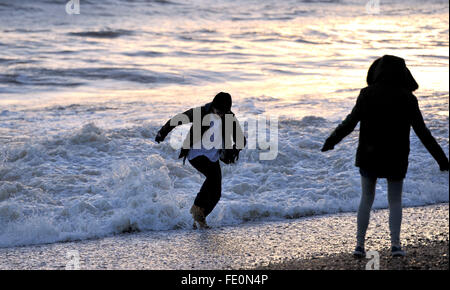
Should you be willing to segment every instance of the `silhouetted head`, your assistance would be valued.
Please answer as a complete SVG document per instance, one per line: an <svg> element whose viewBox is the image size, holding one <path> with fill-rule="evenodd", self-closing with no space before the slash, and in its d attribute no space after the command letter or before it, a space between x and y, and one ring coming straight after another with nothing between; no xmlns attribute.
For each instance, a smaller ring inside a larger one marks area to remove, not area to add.
<svg viewBox="0 0 450 290"><path fill-rule="evenodd" d="M232 104L232 100L230 94L223 92L219 92L214 98L212 102L212 107L217 110L217 114L224 114L230 112Z"/></svg>
<svg viewBox="0 0 450 290"><path fill-rule="evenodd" d="M418 89L418 85L411 73L407 67L404 59L402 58L390 55L385 55L377 59L373 63L369 69L367 77L367 83L369 86L378 83L383 83L388 84L393 86L402 87L412 92Z"/></svg>

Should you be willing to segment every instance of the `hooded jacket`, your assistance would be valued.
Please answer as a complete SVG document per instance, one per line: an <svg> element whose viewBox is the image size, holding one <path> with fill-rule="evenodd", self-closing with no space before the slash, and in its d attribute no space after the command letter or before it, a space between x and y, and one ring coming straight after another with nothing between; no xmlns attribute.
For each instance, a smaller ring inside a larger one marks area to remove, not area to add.
<svg viewBox="0 0 450 290"><path fill-rule="evenodd" d="M381 178L402 179L406 176L408 165L408 158L410 150L410 128L412 127L421 141L434 158L441 165L449 162L442 149L434 138L425 124L419 107L417 98L412 93L418 86L402 58L386 55L376 60L371 66L368 72L367 79L368 87L361 90L353 110L346 118L334 131L325 143L326 146L333 147L354 130L358 122L360 122L360 133L355 165L363 170Z"/></svg>
<svg viewBox="0 0 450 290"><path fill-rule="evenodd" d="M205 132L210 129L210 125L203 125L202 121L207 114L212 114L212 102L200 107L190 109L181 114L185 116L192 123L195 123L195 112L199 112L199 119L201 126L200 135L194 134L194 124L191 127L188 134L183 142L183 146L180 152L179 158L183 158L183 163L184 163L192 146L200 140ZM234 113L230 110L221 118L222 124L222 137L224 149L233 149L233 142L236 148L240 150L244 148L246 144L246 138L245 138L241 127ZM163 139L176 127L182 123L175 120L181 120L180 115L178 115L166 122L166 123L159 131ZM230 116L233 123L233 130L226 130L225 126L226 122L225 121L226 115ZM240 142L237 140L243 140L243 144Z"/></svg>

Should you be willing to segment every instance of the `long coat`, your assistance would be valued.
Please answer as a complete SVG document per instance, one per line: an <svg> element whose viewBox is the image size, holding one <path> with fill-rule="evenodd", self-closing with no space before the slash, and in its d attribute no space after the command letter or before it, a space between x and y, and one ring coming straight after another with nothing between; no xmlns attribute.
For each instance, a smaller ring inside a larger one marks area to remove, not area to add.
<svg viewBox="0 0 450 290"><path fill-rule="evenodd" d="M447 157L425 124L416 98L411 91L417 89L417 84L407 68L403 59L391 56L385 56L375 61L369 71L367 81L369 86L361 90L353 110L346 118L334 131L326 141L324 145L331 148L352 132L360 121L360 133L355 165L364 171L369 172L374 176L382 178L401 179L405 177L408 167L408 158L410 150L410 128L412 127L419 138L434 158L441 165L449 162Z"/></svg>

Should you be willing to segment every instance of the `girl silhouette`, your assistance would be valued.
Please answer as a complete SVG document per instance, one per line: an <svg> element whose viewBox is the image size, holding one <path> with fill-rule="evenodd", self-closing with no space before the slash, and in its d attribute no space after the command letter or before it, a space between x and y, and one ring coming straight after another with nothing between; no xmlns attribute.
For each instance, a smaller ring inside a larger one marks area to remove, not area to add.
<svg viewBox="0 0 450 290"><path fill-rule="evenodd" d="M362 194L357 216L357 245L353 255L360 257L365 257L364 245L366 232L369 223L370 213L374 199L377 178L386 178L388 186L389 218L389 225L391 237L391 252L393 256L404 256L405 252L401 250L400 233L402 214L401 200L403 181L406 175L408 165L410 127L412 127L420 140L438 163L442 171L449 171L449 162L447 157L424 123L417 99L412 93L419 87L406 65L404 59L394 56L386 55L374 61L369 70L367 77L367 87L362 89L354 107L352 111L341 124L337 127L324 144L322 151L330 150L346 136L351 133L360 121L359 143L356 156L356 166L360 168L362 190Z"/></svg>

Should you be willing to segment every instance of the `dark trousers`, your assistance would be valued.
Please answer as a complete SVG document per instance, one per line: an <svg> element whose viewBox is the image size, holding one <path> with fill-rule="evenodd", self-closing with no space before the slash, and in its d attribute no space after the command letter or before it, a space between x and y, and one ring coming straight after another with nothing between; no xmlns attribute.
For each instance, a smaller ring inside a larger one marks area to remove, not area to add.
<svg viewBox="0 0 450 290"><path fill-rule="evenodd" d="M205 210L205 218L212 211L220 199L221 195L221 182L222 178L221 169L219 161L215 162L211 162L207 157L203 156L199 156L189 161L194 168L195 168L206 177L206 179L203 184L193 204L200 207Z"/></svg>

